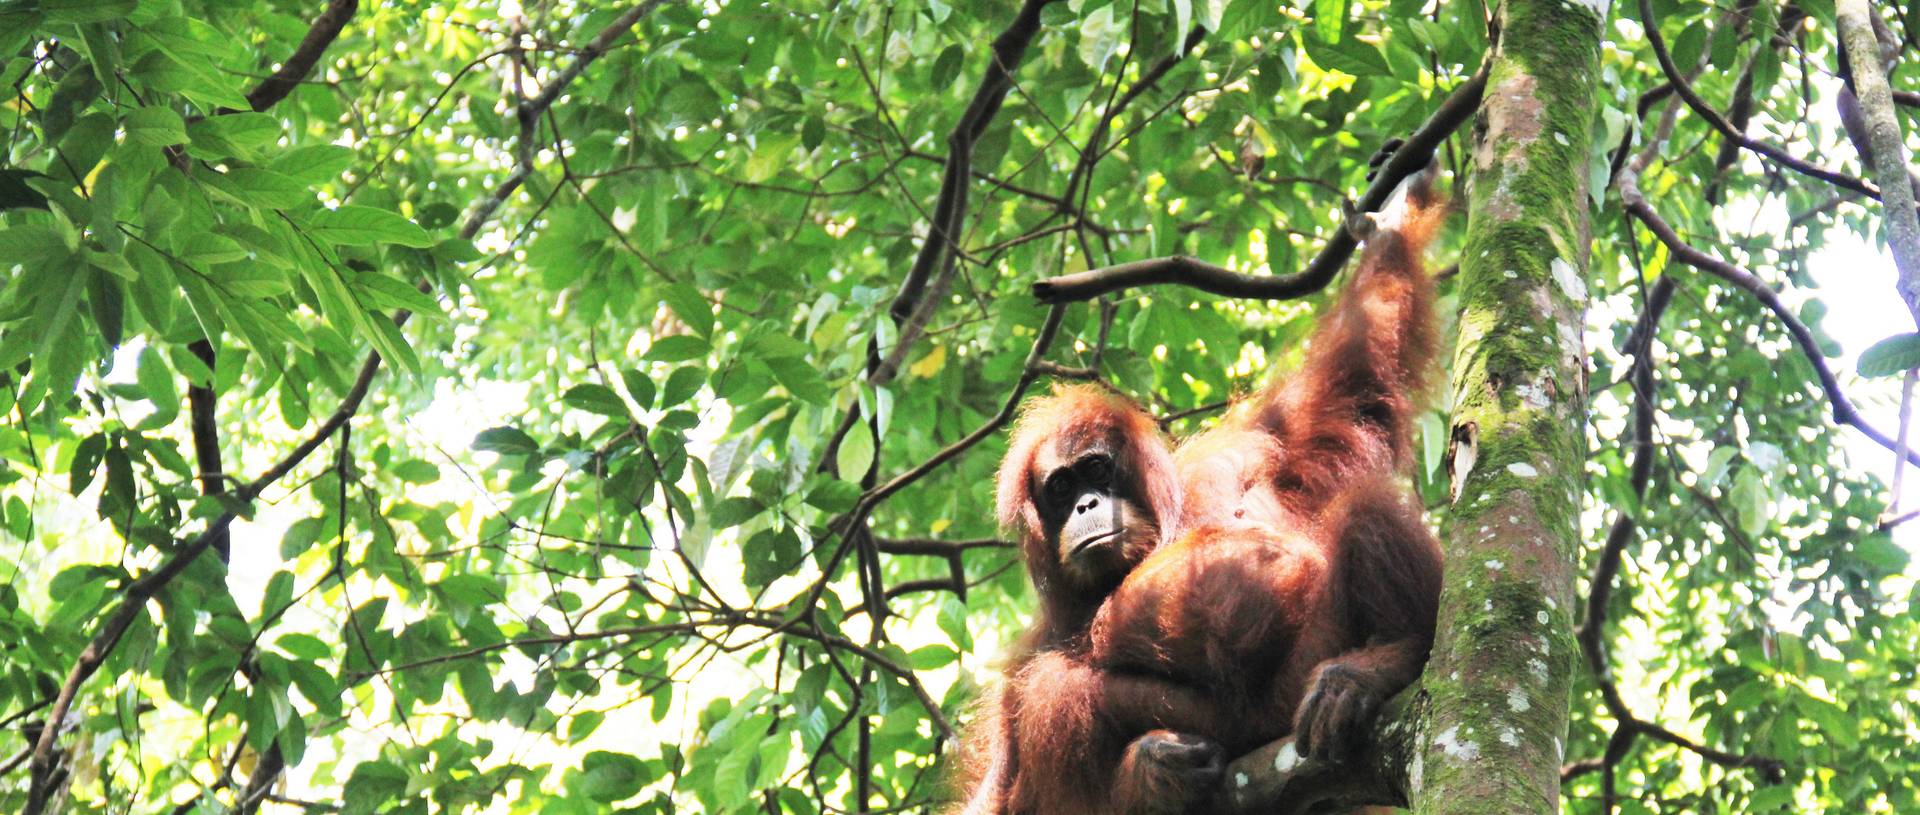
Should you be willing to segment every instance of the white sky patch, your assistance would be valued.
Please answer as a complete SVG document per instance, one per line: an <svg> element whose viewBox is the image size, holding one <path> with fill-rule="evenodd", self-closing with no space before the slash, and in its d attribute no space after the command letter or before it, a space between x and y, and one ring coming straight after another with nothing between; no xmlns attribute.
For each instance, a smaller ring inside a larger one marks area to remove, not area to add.
<svg viewBox="0 0 1920 815"><path fill-rule="evenodd" d="M1566 0L1571 5L1585 8L1591 11L1603 22L1608 18L1610 12L1611 0Z"/></svg>

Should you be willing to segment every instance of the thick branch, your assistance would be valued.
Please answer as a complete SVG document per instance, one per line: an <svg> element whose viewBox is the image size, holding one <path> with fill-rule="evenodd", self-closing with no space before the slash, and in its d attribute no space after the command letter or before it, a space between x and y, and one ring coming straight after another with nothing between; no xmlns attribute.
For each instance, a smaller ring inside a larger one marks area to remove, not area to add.
<svg viewBox="0 0 1920 815"><path fill-rule="evenodd" d="M1054 0L1026 0L1012 22L992 43L990 63L967 108L947 138L948 155L928 234L888 311L898 329L894 345L882 356L875 354L867 379L875 385L886 384L896 375L904 359L922 335L951 286L956 269L957 240L963 231L972 172L972 154L976 143L1001 108L1013 84L1012 75L1040 29L1039 12Z"/></svg>
<svg viewBox="0 0 1920 815"><path fill-rule="evenodd" d="M274 73L246 96L252 111L263 111L273 106L290 94L311 72L323 54L338 37L357 10L358 0L330 0L296 48Z"/></svg>
<svg viewBox="0 0 1920 815"><path fill-rule="evenodd" d="M1344 812L1366 806L1406 807L1408 800L1408 769L1426 706L1425 693L1417 685L1400 693L1386 704L1374 722L1368 748L1353 762L1337 764L1299 756L1291 736L1263 746L1231 762L1226 768L1216 810L1224 815L1307 815L1313 812Z"/></svg>
<svg viewBox="0 0 1920 815"><path fill-rule="evenodd" d="M1336 229L1318 255L1300 272L1288 275L1255 275L1239 273L1185 256L1136 261L1038 281L1033 286L1033 294L1045 303L1079 302L1136 286L1177 284L1224 296L1253 299L1289 299L1322 290L1346 263L1359 243L1347 229ZM1456 88L1427 121L1387 161L1358 203L1359 211L1374 212L1382 208L1401 181L1427 166L1439 145L1477 110L1487 82L1486 66Z"/></svg>
<svg viewBox="0 0 1920 815"><path fill-rule="evenodd" d="M991 43L991 61L971 101L947 139L948 153L942 183L927 237L888 312L896 324L904 324L914 312L936 267L950 258L949 250L963 225L974 144L996 116L1013 84L1012 73L1019 65L1027 49L1040 30L1040 11L1054 0L1025 0L1012 22Z"/></svg>
<svg viewBox="0 0 1920 815"><path fill-rule="evenodd" d="M189 414L189 426L202 495L219 496L226 493L226 475L221 457L217 420L217 408L218 396L210 381L206 384L190 384L188 390ZM211 337L189 343L188 351L202 363L213 379L217 361ZM222 561L226 562L230 556L230 540L223 534L211 544Z"/></svg>
<svg viewBox="0 0 1920 815"><path fill-rule="evenodd" d="M1915 320L1920 326L1920 216L1915 215L1913 182L1907 163L1907 151L1880 55L1879 41L1874 30L1874 13L1865 0L1840 0L1836 7L1839 32L1851 70L1852 87L1871 147L1871 170L1884 193L1883 210L1888 241L1894 255L1899 277L1898 289Z"/></svg>
<svg viewBox="0 0 1920 815"><path fill-rule="evenodd" d="M1895 440L1868 423L1846 395L1827 363L1811 332L1781 300L1777 293L1754 273L1709 255L1687 243L1647 202L1638 187L1636 173L1622 174L1619 184L1622 199L1628 213L1645 224L1679 261L1710 274L1747 292L1757 299L1785 325L1791 338L1813 368L1820 385L1831 404L1835 421L1855 428L1870 439L1891 451L1900 452ZM1906 451L1908 461L1920 466L1920 452Z"/></svg>

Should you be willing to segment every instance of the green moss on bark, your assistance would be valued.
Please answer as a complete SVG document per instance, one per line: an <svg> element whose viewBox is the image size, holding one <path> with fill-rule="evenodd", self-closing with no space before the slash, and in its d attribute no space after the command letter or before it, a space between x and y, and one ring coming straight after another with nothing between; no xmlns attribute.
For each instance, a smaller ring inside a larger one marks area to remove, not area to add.
<svg viewBox="0 0 1920 815"><path fill-rule="evenodd" d="M1461 258L1461 315L1452 386L1455 408L1449 463L1455 499L1443 537L1448 565L1438 637L1424 683L1431 703L1409 774L1414 810L1421 813L1549 813L1558 811L1558 785L1576 652L1572 633L1573 585L1585 440L1586 356L1582 340L1588 254L1588 166L1601 29L1593 4L1563 0L1509 0L1498 9L1500 30L1469 181L1469 226Z"/></svg>

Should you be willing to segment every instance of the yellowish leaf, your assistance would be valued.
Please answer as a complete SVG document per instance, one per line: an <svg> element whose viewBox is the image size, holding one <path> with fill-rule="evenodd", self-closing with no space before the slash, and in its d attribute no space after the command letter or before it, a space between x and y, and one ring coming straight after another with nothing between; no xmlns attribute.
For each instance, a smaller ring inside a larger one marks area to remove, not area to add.
<svg viewBox="0 0 1920 815"><path fill-rule="evenodd" d="M931 352L909 367L909 371L915 378L928 378L938 373L944 365L947 356L944 346L936 345Z"/></svg>

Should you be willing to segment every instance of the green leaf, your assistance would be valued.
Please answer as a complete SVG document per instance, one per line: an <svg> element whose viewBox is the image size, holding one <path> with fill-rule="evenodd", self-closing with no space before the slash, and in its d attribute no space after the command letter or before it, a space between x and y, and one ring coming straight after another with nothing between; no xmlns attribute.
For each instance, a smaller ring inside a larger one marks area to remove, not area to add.
<svg viewBox="0 0 1920 815"><path fill-rule="evenodd" d="M429 484L438 481L441 475L439 467L431 462L415 459L410 459L398 463L389 468L390 474L408 483L420 485Z"/></svg>
<svg viewBox="0 0 1920 815"><path fill-rule="evenodd" d="M612 418L627 418L629 414L625 403L608 387L590 382L571 387L564 395L562 401L569 407Z"/></svg>
<svg viewBox="0 0 1920 815"><path fill-rule="evenodd" d="M213 265L244 260L249 256L247 250L234 240L223 235L205 232L197 232L187 237L176 256L179 260L204 273Z"/></svg>
<svg viewBox="0 0 1920 815"><path fill-rule="evenodd" d="M874 460L875 447L872 435L865 426L857 426L846 435L839 451L836 471L842 481L856 484L861 482Z"/></svg>
<svg viewBox="0 0 1920 815"><path fill-rule="evenodd" d="M179 414L179 396L172 371L166 364L163 356L151 346L142 348L138 358L136 372L137 380L147 400L153 404L155 411L151 421L143 422L143 426L161 427L170 424Z"/></svg>
<svg viewBox="0 0 1920 815"><path fill-rule="evenodd" d="M1328 43L1339 43L1342 39L1343 29L1348 16L1351 0L1314 0L1313 5L1314 30L1321 39Z"/></svg>
<svg viewBox="0 0 1920 815"><path fill-rule="evenodd" d="M51 24L85 24L105 22L121 19L137 9L137 0L40 0L32 4L16 1L21 6L30 8L36 5L45 22ZM0 14L13 13L16 3L0 4Z"/></svg>
<svg viewBox="0 0 1920 815"><path fill-rule="evenodd" d="M706 295L694 287L683 284L676 284L666 287L663 293L663 298L676 316L701 338L710 338L714 325L713 305L709 303Z"/></svg>
<svg viewBox="0 0 1920 815"><path fill-rule="evenodd" d="M291 209L313 201L313 196L305 184L289 176L269 170L243 167L232 169L223 174L209 174L203 177L211 188L219 189L237 203L255 208L272 209Z"/></svg>
<svg viewBox="0 0 1920 815"><path fill-rule="evenodd" d="M485 430L478 434L473 444L474 450L497 453L503 455L530 455L539 452L539 444L530 436L514 427L502 426Z"/></svg>
<svg viewBox="0 0 1920 815"><path fill-rule="evenodd" d="M69 486L68 491L71 495L78 496L90 486L103 459L106 449L106 439L104 435L96 433L82 440L76 447L72 459L69 464Z"/></svg>
<svg viewBox="0 0 1920 815"><path fill-rule="evenodd" d="M326 531L325 518L309 517L300 519L290 524L282 539L279 552L282 561L292 561L312 547Z"/></svg>
<svg viewBox="0 0 1920 815"><path fill-rule="evenodd" d="M843 480L829 480L822 483L807 495L805 500L807 504L828 512L843 512L853 508L862 492L856 483Z"/></svg>
<svg viewBox="0 0 1920 815"><path fill-rule="evenodd" d="M187 129L193 152L204 155L229 156L251 160L261 155L263 150L277 141L282 133L279 119L263 113L244 112L208 117L188 124Z"/></svg>
<svg viewBox="0 0 1920 815"><path fill-rule="evenodd" d="M307 233L316 239L337 245L362 246L384 243L392 243L417 248L429 248L435 242L424 230L397 213L368 206L347 205L331 210L324 210L310 217Z"/></svg>
<svg viewBox="0 0 1920 815"><path fill-rule="evenodd" d="M1738 470L1731 496L1743 533L1749 537L1757 536L1768 528L1772 520L1769 511L1770 499L1759 470L1753 467Z"/></svg>
<svg viewBox="0 0 1920 815"><path fill-rule="evenodd" d="M1862 352L1857 362L1860 375L1867 377L1883 377L1906 372L1920 367L1920 333L1904 333L1883 339Z"/></svg>
<svg viewBox="0 0 1920 815"><path fill-rule="evenodd" d="M1794 696L1795 707L1837 745L1844 749L1852 749L1859 744L1859 723L1857 718L1838 705L1803 693L1799 693Z"/></svg>
<svg viewBox="0 0 1920 815"><path fill-rule="evenodd" d="M973 642L967 624L967 610L964 602L957 597L947 596L941 602L936 618L936 623L958 649L970 652L973 648Z"/></svg>
<svg viewBox="0 0 1920 815"><path fill-rule="evenodd" d="M268 169L305 184L319 184L335 180L351 165L354 157L353 150L336 145L307 145L288 150L269 162Z"/></svg>
<svg viewBox="0 0 1920 815"><path fill-rule="evenodd" d="M643 358L650 361L669 362L681 362L703 358L712 350L706 341L692 335L673 335L656 339Z"/></svg>
<svg viewBox="0 0 1920 815"><path fill-rule="evenodd" d="M27 223L13 225L0 230L0 268L18 265L32 267L55 265L70 255L75 247L70 246L57 229L49 224Z"/></svg>
<svg viewBox="0 0 1920 815"><path fill-rule="evenodd" d="M601 751L592 751L582 759L579 791L596 802L611 803L633 797L654 780L653 774L648 771L646 763L630 755Z"/></svg>
<svg viewBox="0 0 1920 815"><path fill-rule="evenodd" d="M1323 68L1338 71L1359 77L1382 76L1390 73L1390 69L1385 59L1376 47L1358 38L1346 38L1336 42L1327 42L1312 34L1303 34L1301 40L1310 58Z"/></svg>
<svg viewBox="0 0 1920 815"><path fill-rule="evenodd" d="M138 108L123 121L126 140L132 143L155 147L171 146L185 143L188 137L185 123L178 113L169 108L156 106Z"/></svg>
<svg viewBox="0 0 1920 815"><path fill-rule="evenodd" d="M381 809L384 804L406 793L409 783L409 776L405 770L383 760L362 763L355 766L342 791L341 798L343 815L371 815Z"/></svg>
<svg viewBox="0 0 1920 815"><path fill-rule="evenodd" d="M357 275L352 282L354 290L362 295L363 302L375 309L388 308L404 309L414 314L437 316L441 315L441 306L434 298L423 292L417 287L381 273L374 272Z"/></svg>
<svg viewBox="0 0 1920 815"><path fill-rule="evenodd" d="M958 658L958 653L953 649L943 645L933 644L916 649L908 654L908 663L917 671L934 670L955 662Z"/></svg>
<svg viewBox="0 0 1920 815"><path fill-rule="evenodd" d="M623 369L621 373L622 383L629 397L644 409L653 406L656 389L652 379L641 372L633 369Z"/></svg>
<svg viewBox="0 0 1920 815"><path fill-rule="evenodd" d="M1116 50L1119 42L1124 33L1124 27L1115 22L1113 6L1109 4L1083 16L1080 26L1079 57L1086 66L1097 72L1104 70L1107 62Z"/></svg>
<svg viewBox="0 0 1920 815"><path fill-rule="evenodd" d="M943 49L933 63L930 72L930 83L936 91L943 91L950 88L959 75L961 69L964 52L958 44L952 44Z"/></svg>
<svg viewBox="0 0 1920 815"><path fill-rule="evenodd" d="M285 570L280 570L275 572L269 580L263 595L261 610L263 617L277 615L290 606L294 595L294 574Z"/></svg>
<svg viewBox="0 0 1920 815"><path fill-rule="evenodd" d="M434 585L449 599L471 608L503 602L505 598L505 589L497 580L479 575L452 575Z"/></svg>
<svg viewBox="0 0 1920 815"><path fill-rule="evenodd" d="M1861 561L1874 567L1884 574L1897 574L1902 572L1909 562L1910 556L1906 549L1895 543L1887 533L1879 533L1860 538L1854 542L1853 549L1854 556Z"/></svg>
<svg viewBox="0 0 1920 815"><path fill-rule="evenodd" d="M690 400L706 380L706 372L697 366L688 365L677 369L670 374L667 381L661 390L661 398L658 407L662 409L677 407Z"/></svg>

